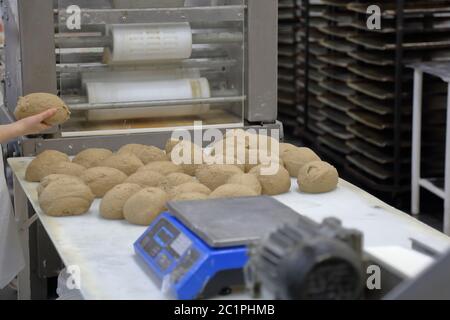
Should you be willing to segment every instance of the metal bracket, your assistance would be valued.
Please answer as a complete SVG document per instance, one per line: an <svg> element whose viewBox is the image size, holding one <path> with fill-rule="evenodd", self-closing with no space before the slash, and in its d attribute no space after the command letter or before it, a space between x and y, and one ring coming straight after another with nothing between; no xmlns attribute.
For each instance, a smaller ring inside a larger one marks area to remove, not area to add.
<svg viewBox="0 0 450 320"><path fill-rule="evenodd" d="M22 231L29 229L38 219L38 216L39 215L35 214L23 223L20 229Z"/></svg>

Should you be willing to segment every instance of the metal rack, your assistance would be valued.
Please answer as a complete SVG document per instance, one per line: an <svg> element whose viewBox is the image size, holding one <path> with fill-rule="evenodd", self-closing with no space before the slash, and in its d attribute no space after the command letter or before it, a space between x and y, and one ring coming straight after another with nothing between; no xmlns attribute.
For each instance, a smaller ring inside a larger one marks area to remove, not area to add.
<svg viewBox="0 0 450 320"><path fill-rule="evenodd" d="M402 0L380 3L382 30L368 30L366 25L367 7L375 3L363 0L322 0L321 5L325 10L320 18L324 23L312 22L311 10L318 7L317 1L300 0L305 37L303 44L305 51L305 114L300 124L301 136L327 159L339 167L344 177L398 206L406 206L409 202L409 173L412 91L412 73L404 68L411 62L434 60L449 60L450 41L444 32L450 30L450 16L442 14L450 12L449 1L418 1L406 2ZM442 131L442 107L438 102L441 89L430 82L426 92L433 99L434 113L426 115L429 127L427 148ZM312 124L316 124L326 133L314 132ZM442 167L436 166L431 168L435 173L442 172ZM319 119L314 115L318 109L325 119ZM438 150L432 154L439 159L442 151Z"/></svg>
<svg viewBox="0 0 450 320"><path fill-rule="evenodd" d="M299 105L304 97L300 90L298 90L298 83L303 83L304 71L302 59L298 58L303 54L299 49L298 44L302 37L299 18L299 8L295 0L280 0L278 3L279 19L278 54L278 93L279 119L283 122L285 129L292 132L297 126L297 119L299 114L303 113Z"/></svg>

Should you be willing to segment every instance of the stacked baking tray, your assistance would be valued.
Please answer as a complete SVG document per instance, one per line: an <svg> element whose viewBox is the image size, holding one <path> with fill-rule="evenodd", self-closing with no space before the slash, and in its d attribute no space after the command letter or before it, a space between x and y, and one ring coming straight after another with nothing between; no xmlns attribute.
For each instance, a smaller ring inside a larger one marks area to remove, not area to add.
<svg viewBox="0 0 450 320"><path fill-rule="evenodd" d="M309 5L308 17L306 16L305 7L305 1L298 1L301 12L300 18L301 24L300 35L301 33L301 41L298 45L300 54L298 59L305 59L307 49L308 51L308 69L304 68L305 75L309 80L307 84L308 96L303 99L298 107L299 111L299 116L297 120L300 127L307 128L306 132L310 132L315 135L322 136L325 132L321 127L321 123L327 119L322 112L324 105L318 98L325 90L319 84L326 78L319 71L327 65L320 58L326 54L327 50L320 46L320 42L326 37L320 30L320 28L327 25L327 20L323 18L325 11L325 7L322 3L322 0L310 0ZM305 90L305 84L302 82L297 85L301 90ZM308 36L307 38L306 26L308 24ZM307 103L307 108L304 107Z"/></svg>
<svg viewBox="0 0 450 320"><path fill-rule="evenodd" d="M278 95L279 118L290 132L294 132L297 127L298 106L300 101L304 99L303 90L297 88L297 82L303 83L304 72L303 61L298 58L299 52L298 45L301 40L299 32L299 20L298 16L299 12L295 0L279 0L279 51L278 86L279 90ZM301 81L296 80L301 79Z"/></svg>
<svg viewBox="0 0 450 320"><path fill-rule="evenodd" d="M317 28L323 36L318 42L317 49L310 48L310 61L320 61L319 69L310 68L309 85L309 96L312 101L318 100L321 104L320 112L325 119L317 124L325 132L317 138L319 151L337 164L344 163L347 174L360 184L369 189L393 193L409 190L410 160L412 85L412 72L408 69L401 69L414 61L435 60L447 60L450 56L450 14L450 1L430 0L405 1L404 16L404 33L402 42L397 43L397 27L396 0L375 3L381 8L381 29L369 30L367 26L367 9L374 1L322 0L325 10L322 17L327 23ZM442 153L436 142L443 137L444 88L431 80L426 83L425 93L428 111L424 120L428 124L425 141L426 154L430 155L426 161L436 163L430 174L437 174L441 169ZM400 44L403 51L403 57L396 66L396 55L401 53ZM401 122L395 122L396 109L400 116ZM395 139L396 133L401 132L401 139ZM395 92L401 82L402 91ZM395 70L402 70L397 78ZM314 111L314 106L310 102L309 107ZM310 24L311 31L316 28Z"/></svg>

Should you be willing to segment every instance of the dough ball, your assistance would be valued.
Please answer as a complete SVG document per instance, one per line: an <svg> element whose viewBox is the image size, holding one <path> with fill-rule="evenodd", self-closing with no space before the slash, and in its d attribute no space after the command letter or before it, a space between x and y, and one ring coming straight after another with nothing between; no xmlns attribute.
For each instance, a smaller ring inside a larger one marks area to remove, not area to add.
<svg viewBox="0 0 450 320"><path fill-rule="evenodd" d="M214 155L216 156L211 156L206 158L205 161L205 165L233 165L237 167L243 171L244 173L246 167L244 159L235 158L226 156L227 155Z"/></svg>
<svg viewBox="0 0 450 320"><path fill-rule="evenodd" d="M299 173L298 178L298 183L300 191L307 193L324 193L332 191L336 189L338 184L339 179L339 175L337 169L331 165L325 162L319 161L314 161L316 162L311 162L303 166Z"/></svg>
<svg viewBox="0 0 450 320"><path fill-rule="evenodd" d="M226 184L221 186L211 193L210 198L210 199L229 198L247 197L258 196L257 192L255 191L251 188L243 185L233 184Z"/></svg>
<svg viewBox="0 0 450 320"><path fill-rule="evenodd" d="M132 175L125 180L125 183L128 183L137 184L144 188L147 187L157 187L167 179L161 174L157 172L153 171L141 171Z"/></svg>
<svg viewBox="0 0 450 320"><path fill-rule="evenodd" d="M108 191L102 200L100 206L100 210L101 216L107 219L115 220L119 220L124 219L124 215L123 210L125 204L130 197L138 193L142 188L140 185L128 183L124 183L116 186L112 190Z"/></svg>
<svg viewBox="0 0 450 320"><path fill-rule="evenodd" d="M288 171L282 166L278 166L278 170L273 174L267 174L264 169L269 167L261 165L252 169L249 173L256 175L262 187L262 192L264 195L268 195L272 196L286 193L290 191L291 185L291 179Z"/></svg>
<svg viewBox="0 0 450 320"><path fill-rule="evenodd" d="M130 153L136 156L145 164L156 161L167 161L167 156L165 152L157 147L138 144L130 144L124 146L120 149L119 149L118 153Z"/></svg>
<svg viewBox="0 0 450 320"><path fill-rule="evenodd" d="M238 185L240 185L248 187L255 191L257 195L261 195L262 193L262 187L258 179L255 175L251 174L245 174L241 173L243 174L237 174L231 177L227 182L227 184Z"/></svg>
<svg viewBox="0 0 450 320"><path fill-rule="evenodd" d="M102 165L102 162L108 158L113 155L113 152L107 149L95 148L91 148L85 150L81 152L76 155L72 162L80 165L88 169Z"/></svg>
<svg viewBox="0 0 450 320"><path fill-rule="evenodd" d="M74 176L62 174L51 174L42 179L41 183L40 184L37 189L38 196L44 191L47 186L54 182L60 182L60 184L64 184L83 183L84 185L84 181L81 178Z"/></svg>
<svg viewBox="0 0 450 320"><path fill-rule="evenodd" d="M207 187L197 182L186 183L175 187L170 191L170 194L171 198L174 198L181 194L188 193L201 193L206 195L210 195L211 194L211 190Z"/></svg>
<svg viewBox="0 0 450 320"><path fill-rule="evenodd" d="M31 182L39 182L46 176L52 173L51 171L53 167L57 164L61 162L70 162L69 157L65 154L57 151L51 150L47 150L39 155L31 162L27 168L25 177L26 181Z"/></svg>
<svg viewBox="0 0 450 320"><path fill-rule="evenodd" d="M171 139L169 139L166 143L165 147L165 151L167 155L170 158L171 153L173 149L174 149L177 144L181 142L181 140Z"/></svg>
<svg viewBox="0 0 450 320"><path fill-rule="evenodd" d="M196 182L195 178L186 174L175 172L177 173L172 173L167 176L159 183L158 187L162 189L167 192L170 192L172 188L187 183L191 183Z"/></svg>
<svg viewBox="0 0 450 320"><path fill-rule="evenodd" d="M200 147L188 141L182 141L176 145L170 154L170 157L173 163L180 165L184 173L189 174L187 175L195 176L195 173L199 166L203 164L203 149Z"/></svg>
<svg viewBox="0 0 450 320"><path fill-rule="evenodd" d="M88 186L83 183L69 183L62 181L58 181L51 183L44 189L39 198L39 204L46 215L57 217L81 215L89 211L90 208L95 197Z"/></svg>
<svg viewBox="0 0 450 320"><path fill-rule="evenodd" d="M299 149L298 147L292 144L286 143L280 143L279 146L279 153L281 158L287 151L291 151Z"/></svg>
<svg viewBox="0 0 450 320"><path fill-rule="evenodd" d="M71 176L80 177L86 169L86 168L82 166L75 163L69 162L59 162L50 168L49 172L49 176L51 174L63 174Z"/></svg>
<svg viewBox="0 0 450 320"><path fill-rule="evenodd" d="M205 165L201 167L196 171L196 176L199 181L210 189L214 190L223 185L226 184L229 179L233 176L237 174L243 173L243 171L237 167L233 165L211 165L209 166Z"/></svg>
<svg viewBox="0 0 450 320"><path fill-rule="evenodd" d="M133 154L127 153L123 153L119 154L115 154L111 156L102 162L102 166L107 167L114 168L119 170L123 172L127 175L131 175L135 173L139 169L145 165L142 162L138 157Z"/></svg>
<svg viewBox="0 0 450 320"><path fill-rule="evenodd" d="M301 168L305 165L310 162L317 161L321 160L315 152L308 148L298 148L295 150L289 150L284 153L282 158L285 166L289 173L291 177L298 177L299 172Z"/></svg>
<svg viewBox="0 0 450 320"><path fill-rule="evenodd" d="M180 194L171 199L171 201L190 201L207 200L208 198L208 196L202 193L198 193L192 192L190 193L186 193Z"/></svg>
<svg viewBox="0 0 450 320"><path fill-rule="evenodd" d="M101 198L110 190L116 186L123 183L127 179L127 175L121 171L117 169L108 167L95 167L89 169L85 171L81 177L82 180L89 186L96 197Z"/></svg>
<svg viewBox="0 0 450 320"><path fill-rule="evenodd" d="M130 223L138 225L149 226L158 215L166 210L166 203L169 199L167 193L160 189L156 188L147 188L140 191L136 194L129 198L126 202L123 210L125 219Z"/></svg>
<svg viewBox="0 0 450 320"><path fill-rule="evenodd" d="M266 150L261 150L249 149L246 154L245 163L245 172L248 172L247 173L252 169L257 166L262 165L268 166L272 163L276 163L282 166L284 166L284 164L283 160L279 158L279 157L272 154Z"/></svg>
<svg viewBox="0 0 450 320"><path fill-rule="evenodd" d="M152 162L141 168L140 168L139 172L144 171L153 171L165 176L170 174L173 173L183 173L183 171L182 167L175 164L169 161L158 161L156 162Z"/></svg>
<svg viewBox="0 0 450 320"><path fill-rule="evenodd" d="M69 109L65 103L57 96L52 94L44 93L33 93L24 97L20 97L17 104L15 111L15 116L17 120L19 120L35 115L39 114L47 110L52 109L57 109L57 113L50 118L45 120L45 123L49 125L58 125L63 123L67 121L70 117L70 113Z"/></svg>
<svg viewBox="0 0 450 320"><path fill-rule="evenodd" d="M272 150L276 151L276 148L279 148L279 141L275 139L270 136L261 134L250 134L249 137L249 149L254 149L270 151Z"/></svg>

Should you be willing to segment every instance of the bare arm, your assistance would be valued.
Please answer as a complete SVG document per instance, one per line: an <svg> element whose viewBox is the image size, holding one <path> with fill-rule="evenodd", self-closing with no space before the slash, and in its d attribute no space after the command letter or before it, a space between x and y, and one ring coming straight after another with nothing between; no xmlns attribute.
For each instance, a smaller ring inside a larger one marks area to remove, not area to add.
<svg viewBox="0 0 450 320"><path fill-rule="evenodd" d="M35 134L39 133L46 130L52 127L44 123L45 120L53 116L57 111L56 109L52 109L37 115L23 119L14 123L9 124L0 126L0 143L4 143L17 137L26 135Z"/></svg>

